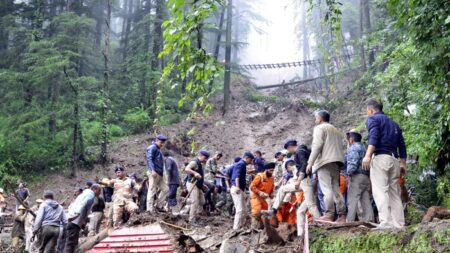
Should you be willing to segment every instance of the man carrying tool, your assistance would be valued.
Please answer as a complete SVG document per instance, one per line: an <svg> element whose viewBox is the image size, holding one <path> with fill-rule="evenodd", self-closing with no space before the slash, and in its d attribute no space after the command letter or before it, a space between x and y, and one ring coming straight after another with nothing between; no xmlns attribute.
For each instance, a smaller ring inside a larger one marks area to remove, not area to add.
<svg viewBox="0 0 450 253"><path fill-rule="evenodd" d="M148 147L146 152L147 164L148 169L147 174L149 178L149 186L147 198L147 211L152 213L155 211L155 207L160 210L162 210L165 204L168 190L167 184L164 181L163 175L164 169L164 164L163 155L161 151L167 140L167 137L161 134L160 133L149 147ZM156 203L154 202L156 197Z"/></svg>
<svg viewBox="0 0 450 253"><path fill-rule="evenodd" d="M210 156L208 152L204 150L201 150L196 158L195 158L185 167L185 171L187 175L187 184L188 194L186 197L190 203L189 217L189 221L193 226L196 222L196 219L200 211L203 206L205 200L202 192L204 181L204 176L203 163L204 165Z"/></svg>
<svg viewBox="0 0 450 253"><path fill-rule="evenodd" d="M306 173L317 173L318 178L322 192L324 193L325 207L325 214L317 220L324 222L334 222L335 204L338 215L337 223L345 223L346 219L346 211L343 197L340 191L339 185L340 177L340 169L343 165L344 152L343 149L343 136L334 126L330 124L330 114L324 110L319 110L314 113L315 117L315 125L313 132L313 139L311 152L306 169Z"/></svg>
<svg viewBox="0 0 450 253"><path fill-rule="evenodd" d="M25 242L25 220L28 213L27 209L22 205L20 205L17 212L16 213L14 220L14 222L11 234L12 240L12 248L13 248L15 252L19 252L21 247L22 249ZM19 244L22 242L22 245Z"/></svg>
<svg viewBox="0 0 450 253"><path fill-rule="evenodd" d="M369 171L362 169L362 160L366 152L365 146L361 143L362 136L354 130L347 133L347 140L350 146L349 147L345 157L346 172L349 182L347 200L348 198L348 205L347 222L351 222L355 221L358 207L358 203L360 203L362 208L361 218L358 214L358 220L361 221L369 222L373 221L373 211L370 199L370 184Z"/></svg>
<svg viewBox="0 0 450 253"><path fill-rule="evenodd" d="M363 161L363 168L367 170L370 169L370 175L373 195L379 214L380 225L376 229L397 228L403 228L405 223L403 207L400 195L400 191L399 178L401 173L406 171L406 161L407 153L402 131L398 124L383 113L383 107L381 103L376 100L372 99L367 102L367 111L368 117L366 123L366 127L369 134L369 145Z"/></svg>
<svg viewBox="0 0 450 253"><path fill-rule="evenodd" d="M60 204L54 200L54 193L51 191L45 191L43 195L44 201L40 206L38 211L36 217L33 227L33 237L35 237L40 230L41 236L41 243L39 249L39 253L51 253L55 252L55 250L60 231L60 224L66 225L68 221L63 208Z"/></svg>
<svg viewBox="0 0 450 253"><path fill-rule="evenodd" d="M274 187L274 180L273 175L275 168L276 164L272 162L264 165L263 172L257 174L252 182L250 186L250 200L252 219L252 227L259 229L261 229L263 224L261 218L261 210L267 210L269 206L268 205L267 200L273 197Z"/></svg>
<svg viewBox="0 0 450 253"><path fill-rule="evenodd" d="M66 228L65 237L66 238L65 242L64 253L74 253L78 245L78 242L80 231L86 225L88 216L91 211L92 206L94 202L95 197L100 196L102 190L100 184L93 184L90 189L85 189L82 194L77 197L74 204L68 213L68 220L69 222Z"/></svg>
<svg viewBox="0 0 450 253"><path fill-rule="evenodd" d="M169 192L169 193L167 197L167 201L166 210L171 213L173 207L177 205L177 191L180 185L181 185L181 181L179 173L179 168L177 163L173 157L171 156L169 152L165 151L163 155L164 155L165 169L166 169Z"/></svg>
<svg viewBox="0 0 450 253"><path fill-rule="evenodd" d="M138 208L137 204L133 202L132 198L132 194L135 184L133 180L126 176L125 171L125 167L121 165L117 165L115 169L116 179L102 181L101 184L105 184L114 187L114 193L112 198L113 202L112 210L113 214L113 225L115 229L119 228L122 223L123 212L124 214L125 210L130 216L138 212Z"/></svg>
<svg viewBox="0 0 450 253"><path fill-rule="evenodd" d="M246 181L246 166L253 163L254 155L248 151L244 153L242 160L237 163L233 165L231 176L231 189L230 191L236 211L234 220L233 229L236 230L240 229L245 223L246 211L245 199Z"/></svg>

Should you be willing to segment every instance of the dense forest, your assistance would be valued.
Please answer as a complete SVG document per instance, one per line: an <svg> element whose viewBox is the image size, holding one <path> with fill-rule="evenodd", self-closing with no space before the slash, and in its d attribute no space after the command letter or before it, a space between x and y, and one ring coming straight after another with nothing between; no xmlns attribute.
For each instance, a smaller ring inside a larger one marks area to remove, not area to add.
<svg viewBox="0 0 450 253"><path fill-rule="evenodd" d="M13 175L29 175L52 171L70 170L73 176L78 168L88 168L94 164L108 164L108 143L125 136L150 131L156 127L175 123L195 113L208 113L215 109L226 113L230 98L230 81L234 76L248 74L239 65L240 59L239 52L250 42L247 37L251 29L264 31L265 20L253 7L257 0L22 0L1 0L0 8L0 180ZM441 0L418 1L346 0L307 1L293 0L289 7L297 12L296 25L298 48L305 60L322 59L315 64L304 66L297 74L298 78L329 76L323 82L326 92L333 96L336 74L351 69L361 70L355 76L354 90L363 97L376 96L383 100L387 113L397 121L404 130L409 153L418 158L409 175L411 181L432 196L426 204L441 203L450 206L450 85L450 2ZM222 108L211 103L211 97L224 96ZM434 175L429 181L420 181L423 171Z"/></svg>

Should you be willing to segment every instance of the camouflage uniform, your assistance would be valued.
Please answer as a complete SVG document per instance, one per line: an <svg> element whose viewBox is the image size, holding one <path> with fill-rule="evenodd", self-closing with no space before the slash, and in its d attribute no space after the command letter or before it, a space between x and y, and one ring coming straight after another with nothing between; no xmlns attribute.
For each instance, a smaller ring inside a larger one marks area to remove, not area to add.
<svg viewBox="0 0 450 253"><path fill-rule="evenodd" d="M130 215L137 212L138 208L137 204L133 202L132 197L132 192L135 186L135 184L133 180L127 177L123 179L115 178L113 182L114 187L113 204L113 223L115 228L117 228L121 222L124 211L128 212Z"/></svg>

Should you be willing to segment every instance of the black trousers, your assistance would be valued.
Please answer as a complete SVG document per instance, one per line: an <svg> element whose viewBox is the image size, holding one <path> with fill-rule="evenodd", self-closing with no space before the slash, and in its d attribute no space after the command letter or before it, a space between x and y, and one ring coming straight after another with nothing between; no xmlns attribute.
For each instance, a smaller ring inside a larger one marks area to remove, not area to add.
<svg viewBox="0 0 450 253"><path fill-rule="evenodd" d="M55 226L47 225L42 227L41 238L41 244L39 248L39 253L54 253L56 247L60 229L59 226Z"/></svg>
<svg viewBox="0 0 450 253"><path fill-rule="evenodd" d="M65 237L66 241L65 242L64 253L74 253L78 245L79 236L81 228L77 225L71 222L66 226Z"/></svg>

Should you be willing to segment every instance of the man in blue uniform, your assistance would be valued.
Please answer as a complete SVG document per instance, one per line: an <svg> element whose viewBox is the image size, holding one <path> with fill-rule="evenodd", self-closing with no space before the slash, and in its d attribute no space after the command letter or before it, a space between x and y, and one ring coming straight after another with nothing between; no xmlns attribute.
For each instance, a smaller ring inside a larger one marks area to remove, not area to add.
<svg viewBox="0 0 450 253"><path fill-rule="evenodd" d="M147 165L148 169L147 174L149 178L149 188L147 198L147 211L154 212L155 206L160 209L164 207L168 191L168 187L163 178L164 166L163 156L161 150L166 143L167 137L161 134L159 134L153 142L147 149L146 155L147 159ZM154 202L156 197L156 203Z"/></svg>

